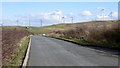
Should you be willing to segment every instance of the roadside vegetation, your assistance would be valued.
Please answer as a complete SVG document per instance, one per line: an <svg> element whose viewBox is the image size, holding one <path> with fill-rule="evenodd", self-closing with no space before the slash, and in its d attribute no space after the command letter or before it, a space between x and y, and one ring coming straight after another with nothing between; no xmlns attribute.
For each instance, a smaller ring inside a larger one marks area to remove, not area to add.
<svg viewBox="0 0 120 68"><path fill-rule="evenodd" d="M28 37L30 33L27 31L28 30L17 28L9 27L5 28L7 27L3 27L2 30L2 60L3 66L8 66L8 65L12 66L10 65L16 66L20 65L22 60L20 59L23 59L24 53L25 55L25 51L27 48L26 49L27 46L29 38L28 40L27 35ZM24 40L25 39L27 40ZM23 40L25 41L22 41ZM15 57L17 58L14 58Z"/></svg>
<svg viewBox="0 0 120 68"><path fill-rule="evenodd" d="M7 66L21 66L25 56L26 51L28 46L27 46L29 43L29 36L25 36L25 37L21 39L21 41L16 45L18 45L15 50L15 53L13 54L11 59Z"/></svg>
<svg viewBox="0 0 120 68"><path fill-rule="evenodd" d="M93 46L97 46L111 48L120 48L120 26L119 28L120 24L120 21L95 21L93 22L78 23L74 24L68 24L71 25L76 26L76 27L72 29L62 30L64 31L59 30L51 34L50 36L57 38L58 38L74 42L82 45Z"/></svg>
<svg viewBox="0 0 120 68"><path fill-rule="evenodd" d="M25 27L5 26L2 28L2 32L1 30L0 33L2 33L2 52L3 66L19 66L21 65L24 58L28 43L29 43L29 35L31 34L36 35L40 35L45 34L47 36L56 38L69 41L85 46L97 46L101 47L114 48L116 49L120 48L120 21L90 21L92 22L76 23L72 23L58 24L49 26L41 27Z"/></svg>
<svg viewBox="0 0 120 68"><path fill-rule="evenodd" d="M120 40L119 42L120 38L119 39L120 35L120 21L117 21L114 20L110 21L94 21L78 23L72 23L58 24L49 26L41 27L31 27L27 30L33 34L38 34L36 35L42 34L46 34L48 36L52 37L66 40L66 39L70 41L72 40L74 42L82 45L93 46L97 46L111 48L120 48Z"/></svg>
<svg viewBox="0 0 120 68"><path fill-rule="evenodd" d="M48 36L61 39L71 41L81 45L92 46L97 46L111 48L120 48L120 40L119 42L120 38L120 21L117 21L114 20L110 21L94 21L78 23L72 23L58 24L49 26L41 27L32 27L29 29L28 30L33 34L38 34L36 35L42 34L46 34Z"/></svg>

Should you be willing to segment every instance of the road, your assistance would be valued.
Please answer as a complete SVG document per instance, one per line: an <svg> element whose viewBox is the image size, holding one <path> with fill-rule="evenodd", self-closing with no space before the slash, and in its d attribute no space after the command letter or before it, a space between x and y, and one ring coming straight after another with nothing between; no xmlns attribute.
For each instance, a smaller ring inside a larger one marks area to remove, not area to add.
<svg viewBox="0 0 120 68"><path fill-rule="evenodd" d="M68 42L56 39L46 37L38 36L32 36L31 41L31 46L29 58L27 66L118 66L118 58L116 57L111 56L107 55L104 54L100 52L96 52L96 51L90 48L85 47L81 46Z"/></svg>

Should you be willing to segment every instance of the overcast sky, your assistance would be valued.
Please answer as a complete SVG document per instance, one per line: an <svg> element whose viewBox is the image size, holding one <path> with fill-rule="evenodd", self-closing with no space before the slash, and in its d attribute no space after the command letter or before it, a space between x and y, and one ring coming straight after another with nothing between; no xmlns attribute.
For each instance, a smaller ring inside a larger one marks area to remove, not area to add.
<svg viewBox="0 0 120 68"><path fill-rule="evenodd" d="M39 26L42 19L43 25L48 25L61 23L65 22L66 23L70 23L71 21L71 17L73 17L74 22L90 21L93 20L103 20L103 16L105 20L107 20L114 19L114 20L118 18L117 15L118 17L118 3L116 2L2 2L0 6L1 7L3 8L1 9L0 10L0 18L3 18L4 21L3 21L5 25L16 25L16 22L19 22L19 25L28 25L28 21L30 18L31 24L31 25L35 26Z"/></svg>

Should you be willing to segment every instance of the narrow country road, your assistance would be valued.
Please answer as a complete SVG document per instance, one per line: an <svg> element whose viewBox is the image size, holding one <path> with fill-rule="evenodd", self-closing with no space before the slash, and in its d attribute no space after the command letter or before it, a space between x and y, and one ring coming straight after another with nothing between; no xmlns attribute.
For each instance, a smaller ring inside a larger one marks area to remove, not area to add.
<svg viewBox="0 0 120 68"><path fill-rule="evenodd" d="M27 67L28 66L118 66L118 58L116 57L106 55L95 51L89 48L80 46L77 45L72 43L60 40L46 37L38 36L32 36L30 53L28 63Z"/></svg>

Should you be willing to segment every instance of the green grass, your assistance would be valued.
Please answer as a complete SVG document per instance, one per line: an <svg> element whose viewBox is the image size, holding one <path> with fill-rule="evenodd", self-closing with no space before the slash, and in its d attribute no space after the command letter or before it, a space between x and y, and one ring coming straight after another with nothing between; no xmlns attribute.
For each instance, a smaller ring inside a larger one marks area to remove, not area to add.
<svg viewBox="0 0 120 68"><path fill-rule="evenodd" d="M115 42L115 45L108 43L104 42L106 43L99 43L91 41L83 40L84 39L71 38L67 38L63 36L55 36L52 38L54 38L66 41L70 42L83 46L90 46L101 47L106 48L119 49L120 47L119 46L115 46L116 44ZM118 45L119 45L119 44L118 43Z"/></svg>
<svg viewBox="0 0 120 68"><path fill-rule="evenodd" d="M61 31L72 29L76 29L74 28L79 27L79 25L83 24L87 26L93 27L97 24L104 24L102 23L111 25L117 22L115 21L109 21L101 22L97 21L99 22L90 22L80 23L76 23L70 24L72 23L66 24L57 24L48 26L40 27L35 27L25 28L28 26L5 26L1 28L6 29L15 29L13 28L20 29L24 29L28 30L34 34L44 34L42 33L48 34L53 31L63 30Z"/></svg>
<svg viewBox="0 0 120 68"><path fill-rule="evenodd" d="M59 24L55 25L48 26L40 27L30 27L28 30L34 34L44 34L42 33L48 34L53 31L57 31L60 30L65 31L63 30L73 29L74 27L75 26L64 24Z"/></svg>
<svg viewBox="0 0 120 68"><path fill-rule="evenodd" d="M20 26L19 27L17 26L5 26L1 28L6 29L15 29L20 30L21 29L25 29L29 31L34 34L44 34L42 33L48 34L53 31L64 30L73 29L74 27L74 26L66 24L55 24L57 25L53 25L41 27L32 27L28 28Z"/></svg>
<svg viewBox="0 0 120 68"><path fill-rule="evenodd" d="M3 26L2 29L15 29L13 28L20 29L24 29L26 27L18 26Z"/></svg>
<svg viewBox="0 0 120 68"><path fill-rule="evenodd" d="M61 37L55 36L57 37L52 37L55 38L56 38L68 41L78 44L83 45L88 45L92 43L92 42L80 39L74 38L67 38L63 36Z"/></svg>
<svg viewBox="0 0 120 68"><path fill-rule="evenodd" d="M20 42L19 44L18 42L18 46L14 52L15 52L12 56L12 57L11 61L6 65L9 66L21 66L23 61L24 56L25 58L25 53L27 49L29 41L29 36L28 38L27 36L23 38Z"/></svg>

